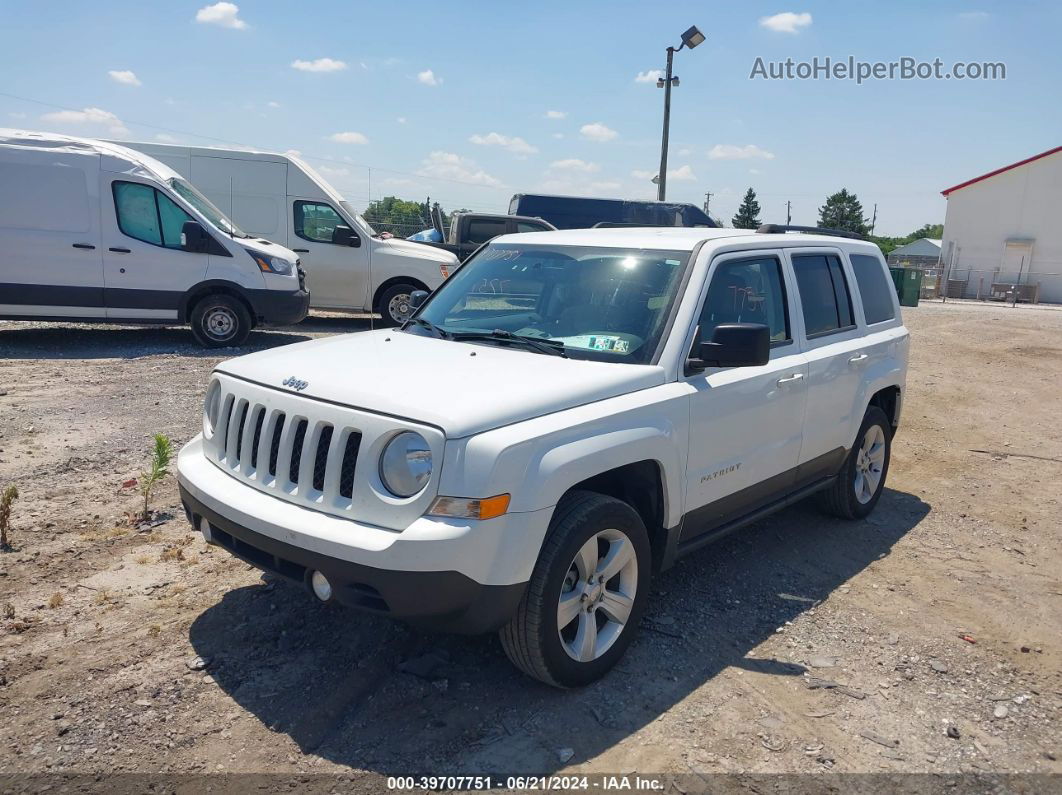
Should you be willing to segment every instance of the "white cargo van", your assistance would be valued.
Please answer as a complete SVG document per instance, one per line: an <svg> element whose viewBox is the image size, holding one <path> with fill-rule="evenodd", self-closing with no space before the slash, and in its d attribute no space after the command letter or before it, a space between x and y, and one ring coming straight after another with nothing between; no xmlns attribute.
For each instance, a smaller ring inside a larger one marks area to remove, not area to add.
<svg viewBox="0 0 1062 795"><path fill-rule="evenodd" d="M307 315L309 300L296 254L265 239L251 239L175 171L145 155L111 143L52 134L0 129L0 317L8 319L158 323L189 323L198 342L211 348L239 344L256 324L296 324Z"/></svg>
<svg viewBox="0 0 1062 795"><path fill-rule="evenodd" d="M335 311L378 312L388 326L404 322L411 313L409 297L414 290L435 290L460 263L456 257L449 252L398 239L381 239L340 193L306 163L294 156L256 151L135 142L125 144L166 164L184 176L246 231L277 241L298 253L305 270L312 308Z"/></svg>

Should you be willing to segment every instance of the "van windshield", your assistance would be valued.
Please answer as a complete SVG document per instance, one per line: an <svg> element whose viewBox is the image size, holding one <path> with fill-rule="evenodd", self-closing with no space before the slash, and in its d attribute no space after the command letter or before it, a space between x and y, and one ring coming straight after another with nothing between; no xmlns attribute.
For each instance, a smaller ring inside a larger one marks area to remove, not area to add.
<svg viewBox="0 0 1062 795"><path fill-rule="evenodd" d="M435 292L414 321L405 327L408 332L542 352L545 345L571 358L638 364L651 363L673 306L690 252L541 244L527 245L492 243L467 262Z"/></svg>
<svg viewBox="0 0 1062 795"><path fill-rule="evenodd" d="M352 205L348 201L344 200L339 203L351 216L355 217L358 222L367 230L370 236L375 236L377 233L362 215L358 214Z"/></svg>
<svg viewBox="0 0 1062 795"><path fill-rule="evenodd" d="M250 237L236 226L227 216L189 183L179 178L170 178L167 183L177 194L191 205L215 227L227 235L242 238Z"/></svg>

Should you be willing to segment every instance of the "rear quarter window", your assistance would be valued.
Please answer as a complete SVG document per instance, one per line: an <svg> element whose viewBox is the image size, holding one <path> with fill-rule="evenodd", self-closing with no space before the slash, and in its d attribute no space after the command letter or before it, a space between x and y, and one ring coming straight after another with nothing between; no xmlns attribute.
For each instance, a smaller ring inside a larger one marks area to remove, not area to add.
<svg viewBox="0 0 1062 795"><path fill-rule="evenodd" d="M850 258L863 305L867 325L888 321L895 318L895 307L893 299L894 290L891 281L886 275L884 266L878 258L871 255L851 254Z"/></svg>

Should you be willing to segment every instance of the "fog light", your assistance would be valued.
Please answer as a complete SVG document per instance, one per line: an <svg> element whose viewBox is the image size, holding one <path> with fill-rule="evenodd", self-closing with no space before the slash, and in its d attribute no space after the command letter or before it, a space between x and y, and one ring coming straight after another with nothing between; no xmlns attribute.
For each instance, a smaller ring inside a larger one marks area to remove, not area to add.
<svg viewBox="0 0 1062 795"><path fill-rule="evenodd" d="M322 601L329 601L332 596L332 586L324 575L318 571L313 571L311 578L311 584L314 594Z"/></svg>
<svg viewBox="0 0 1062 795"><path fill-rule="evenodd" d="M200 519L199 525L199 529L207 543L214 543L211 527L208 520L204 517Z"/></svg>

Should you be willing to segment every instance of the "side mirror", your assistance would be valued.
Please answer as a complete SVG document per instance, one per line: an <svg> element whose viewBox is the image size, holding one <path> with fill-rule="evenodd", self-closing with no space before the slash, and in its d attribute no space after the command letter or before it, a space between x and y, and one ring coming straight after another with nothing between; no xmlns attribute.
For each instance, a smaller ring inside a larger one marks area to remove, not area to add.
<svg viewBox="0 0 1062 795"><path fill-rule="evenodd" d="M687 372L696 372L708 367L739 367L764 365L768 363L770 354L770 333L767 325L752 323L732 323L716 326L711 341L701 342L697 348L698 356L688 360Z"/></svg>
<svg viewBox="0 0 1062 795"><path fill-rule="evenodd" d="M331 242L334 244L355 247L360 247L361 243L360 238L351 227L343 225L337 225L333 230Z"/></svg>
<svg viewBox="0 0 1062 795"><path fill-rule="evenodd" d="M410 293L409 302L411 309L418 309L425 301L429 295L428 291L420 290L415 290Z"/></svg>
<svg viewBox="0 0 1062 795"><path fill-rule="evenodd" d="M212 239L197 221L190 220L183 222L180 241L182 250L194 253L205 253L209 251Z"/></svg>

